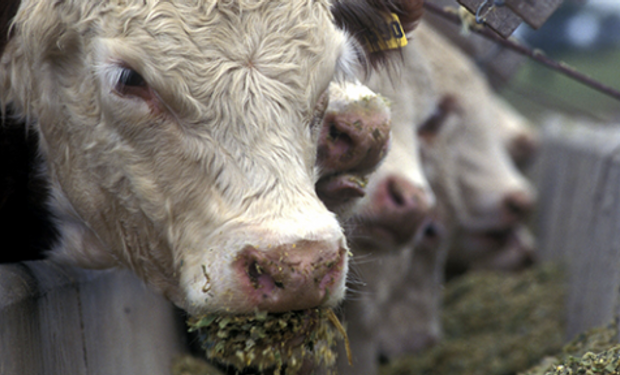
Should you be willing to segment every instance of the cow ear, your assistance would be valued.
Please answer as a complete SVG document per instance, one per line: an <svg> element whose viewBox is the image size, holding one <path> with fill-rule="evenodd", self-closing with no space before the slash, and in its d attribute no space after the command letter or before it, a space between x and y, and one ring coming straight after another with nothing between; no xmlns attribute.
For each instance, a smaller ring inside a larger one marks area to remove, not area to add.
<svg viewBox="0 0 620 375"><path fill-rule="evenodd" d="M399 51L402 46L406 45L406 33L414 29L422 15L423 0L367 0L363 1L337 0L332 5L331 9L337 26L353 35L365 49L371 66L385 65L390 54L394 51Z"/></svg>
<svg viewBox="0 0 620 375"><path fill-rule="evenodd" d="M460 109L456 98L450 95L445 95L439 102L433 113L417 128L418 136L426 142L432 142L440 132L449 116L453 113L460 111Z"/></svg>
<svg viewBox="0 0 620 375"><path fill-rule="evenodd" d="M0 56L1 56L8 41L10 37L9 32L10 28L10 24L15 15L20 4L20 0L2 0L0 3Z"/></svg>
<svg viewBox="0 0 620 375"><path fill-rule="evenodd" d="M397 14L406 33L410 32L417 26L420 21L423 14L423 8L424 0L400 0L402 1L397 1L388 5L393 13Z"/></svg>

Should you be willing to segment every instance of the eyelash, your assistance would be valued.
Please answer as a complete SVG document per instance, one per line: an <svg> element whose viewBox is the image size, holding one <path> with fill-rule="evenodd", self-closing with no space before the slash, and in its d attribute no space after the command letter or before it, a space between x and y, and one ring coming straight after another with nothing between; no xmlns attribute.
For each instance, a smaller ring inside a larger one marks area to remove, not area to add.
<svg viewBox="0 0 620 375"><path fill-rule="evenodd" d="M146 87L146 82L142 76L138 73L132 69L128 68L122 68L118 81L117 86L122 85L130 87Z"/></svg>
<svg viewBox="0 0 620 375"><path fill-rule="evenodd" d="M114 91L121 96L126 97L136 97L145 100L151 99L150 89L146 81L138 72L131 68L123 66L118 66L112 80L114 87Z"/></svg>

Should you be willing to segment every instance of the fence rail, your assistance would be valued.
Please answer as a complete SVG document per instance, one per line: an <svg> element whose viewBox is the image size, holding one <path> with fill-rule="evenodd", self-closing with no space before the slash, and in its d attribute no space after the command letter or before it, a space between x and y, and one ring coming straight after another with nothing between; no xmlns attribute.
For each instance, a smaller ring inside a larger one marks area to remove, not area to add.
<svg viewBox="0 0 620 375"><path fill-rule="evenodd" d="M47 260L0 265L0 374L7 375L61 374L66 375L118 375L131 374L170 375L172 358L187 351L183 335L183 322L178 313L169 302L146 288L134 275L127 271L91 271L57 265Z"/></svg>

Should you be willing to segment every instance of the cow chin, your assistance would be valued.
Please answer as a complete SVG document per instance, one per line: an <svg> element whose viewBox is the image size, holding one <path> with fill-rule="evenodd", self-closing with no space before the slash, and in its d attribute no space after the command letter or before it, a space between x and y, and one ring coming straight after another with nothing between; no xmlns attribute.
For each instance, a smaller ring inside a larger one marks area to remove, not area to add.
<svg viewBox="0 0 620 375"><path fill-rule="evenodd" d="M321 306L333 307L341 301L344 296L348 261L348 249L340 227L332 215L321 219L283 220L255 226L244 224L215 231L212 237L201 242L209 245L193 247L201 250L184 251L179 261L180 295L169 296L176 304L194 316L210 313L243 314L265 311L272 313L310 309Z"/></svg>

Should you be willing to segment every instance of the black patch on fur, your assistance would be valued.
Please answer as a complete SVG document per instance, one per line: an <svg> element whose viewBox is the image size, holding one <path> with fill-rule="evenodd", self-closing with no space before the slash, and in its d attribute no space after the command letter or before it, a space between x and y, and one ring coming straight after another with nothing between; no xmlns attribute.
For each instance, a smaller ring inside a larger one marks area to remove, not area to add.
<svg viewBox="0 0 620 375"><path fill-rule="evenodd" d="M9 27L12 20L16 14L18 8L20 4L20 0L1 0L0 3L0 56L1 56L7 43L9 39Z"/></svg>
<svg viewBox="0 0 620 375"><path fill-rule="evenodd" d="M11 111L9 107L4 119L0 114L0 236L2 243L0 254L0 263L11 263L21 261L43 259L58 235L52 222L51 214L47 207L47 199L49 192L48 184L38 171L38 136L32 129L27 129L25 124L11 116Z"/></svg>

